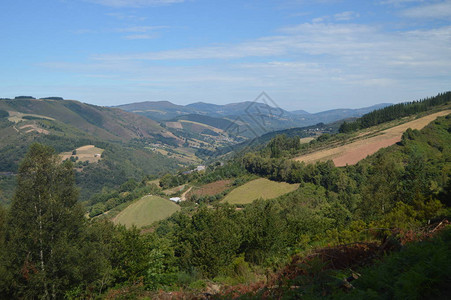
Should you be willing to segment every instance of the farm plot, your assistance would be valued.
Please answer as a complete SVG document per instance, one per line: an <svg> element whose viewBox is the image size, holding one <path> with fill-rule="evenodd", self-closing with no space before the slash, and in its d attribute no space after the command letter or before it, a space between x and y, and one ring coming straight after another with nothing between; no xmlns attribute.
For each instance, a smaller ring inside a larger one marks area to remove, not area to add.
<svg viewBox="0 0 451 300"><path fill-rule="evenodd" d="M131 204L117 215L112 221L116 224L120 224L124 225L128 228L134 225L138 227L148 226L157 221L162 220L170 216L181 208L176 204L170 201L157 196L152 196L148 195L143 197L139 200Z"/></svg>
<svg viewBox="0 0 451 300"><path fill-rule="evenodd" d="M451 110L447 110L435 113L382 131L377 136L367 137L364 136L348 144L332 148L322 150L295 158L295 160L307 163L313 163L320 161L332 160L337 167L348 165L353 165L357 163L368 156L373 154L382 148L390 146L400 141L403 133L409 128L419 130L423 128L438 117L448 115L451 111Z"/></svg>
<svg viewBox="0 0 451 300"><path fill-rule="evenodd" d="M283 182L277 182L268 180L268 179L261 178L249 182L231 191L221 202L227 202L231 204L247 204L252 202L257 199L261 198L266 199L272 199L295 190L299 187L299 184L291 184Z"/></svg>
<svg viewBox="0 0 451 300"><path fill-rule="evenodd" d="M71 154L73 153L72 151L66 152L61 153L62 160L68 159L72 156L74 157L78 157L78 161L89 161L89 163L91 163L98 162L101 158L102 152L103 154L104 149L98 148L93 145L86 145L75 149L75 154Z"/></svg>
<svg viewBox="0 0 451 300"><path fill-rule="evenodd" d="M188 198L192 196L192 195L201 196L213 196L223 192L224 191L229 188L231 183L232 183L232 180L220 180L198 187L193 187L193 188L188 194Z"/></svg>

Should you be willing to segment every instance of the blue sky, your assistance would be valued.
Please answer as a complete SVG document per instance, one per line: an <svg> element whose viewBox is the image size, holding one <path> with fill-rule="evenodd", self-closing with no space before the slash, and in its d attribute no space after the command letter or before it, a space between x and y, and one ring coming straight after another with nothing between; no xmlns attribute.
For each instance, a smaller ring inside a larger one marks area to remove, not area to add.
<svg viewBox="0 0 451 300"><path fill-rule="evenodd" d="M374 1L306 0L252 1L192 0L16 0L0 2L0 38L2 42L0 49L0 97L13 97L19 95L32 95L36 97L57 96L99 105L115 105L132 102L166 100L179 104L186 104L199 101L221 104L252 100L264 90L281 107L289 110L302 109L312 112L335 108L356 108L383 102L397 102L422 98L451 90L451 0L424 1L418 0L378 0Z"/></svg>

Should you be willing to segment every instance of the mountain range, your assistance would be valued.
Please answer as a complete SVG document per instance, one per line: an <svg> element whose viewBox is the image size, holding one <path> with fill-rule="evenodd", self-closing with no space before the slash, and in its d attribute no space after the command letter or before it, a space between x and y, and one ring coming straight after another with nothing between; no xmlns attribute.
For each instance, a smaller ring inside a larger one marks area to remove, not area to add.
<svg viewBox="0 0 451 300"><path fill-rule="evenodd" d="M225 124L230 122L242 127L237 129L232 126L223 129L230 132L234 131L238 131L248 138L253 138L272 131L296 127L301 127L313 125L319 123L329 123L344 119L359 117L371 111L391 105L390 103L382 103L367 107L356 109L336 109L315 113L309 113L303 110L288 111L278 107L274 103L248 101L221 105L202 102L198 102L186 105L179 105L166 101L147 101L120 105L114 107L130 112L139 114L162 123L167 122L172 122L188 118L192 121L196 120L198 122L208 116L211 124L214 118L221 119L214 122Z"/></svg>

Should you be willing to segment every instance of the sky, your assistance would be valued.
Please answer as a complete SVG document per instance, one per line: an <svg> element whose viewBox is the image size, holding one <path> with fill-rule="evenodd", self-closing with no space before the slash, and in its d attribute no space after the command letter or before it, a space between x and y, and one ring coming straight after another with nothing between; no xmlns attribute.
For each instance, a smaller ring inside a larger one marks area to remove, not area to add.
<svg viewBox="0 0 451 300"><path fill-rule="evenodd" d="M315 112L337 108L358 108L384 102L394 103L415 100L451 90L451 0L367 0L351 1L329 0L250 0L246 1L222 0L4 0L0 4L0 42L0 98L27 95L38 97L57 96L103 106L109 106L135 102L167 100L177 104L187 104L199 101L220 104L253 100L264 90L281 109Z"/></svg>

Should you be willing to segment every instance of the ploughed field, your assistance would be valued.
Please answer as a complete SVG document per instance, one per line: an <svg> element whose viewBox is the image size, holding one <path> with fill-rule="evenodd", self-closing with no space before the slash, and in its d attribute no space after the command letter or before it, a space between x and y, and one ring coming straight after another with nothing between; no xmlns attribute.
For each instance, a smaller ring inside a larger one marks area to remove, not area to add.
<svg viewBox="0 0 451 300"><path fill-rule="evenodd" d="M291 184L283 182L278 182L267 180L269 179L261 178L250 181L243 185L238 187L230 192L221 202L227 202L231 204L246 204L250 203L259 198L266 199L271 199L285 194L291 192L295 190L299 187L299 184Z"/></svg>
<svg viewBox="0 0 451 300"><path fill-rule="evenodd" d="M447 115L451 113L451 110L445 110L425 116L412 121L377 132L377 130L371 130L366 132L353 141L347 144L321 150L297 157L295 160L307 163L313 163L320 161L332 160L337 167L349 165L353 165L357 163L368 156L373 154L382 148L390 146L400 141L403 133L409 128L419 130L423 128L438 117Z"/></svg>
<svg viewBox="0 0 451 300"><path fill-rule="evenodd" d="M121 224L129 228L133 225L138 227L143 227L164 219L170 216L177 211L180 210L180 206L166 199L156 196L147 195L136 201L131 204L117 215L112 221L116 224Z"/></svg>
<svg viewBox="0 0 451 300"><path fill-rule="evenodd" d="M230 187L232 180L220 180L207 184L203 185L199 187L193 187L193 188L188 194L188 198L192 196L192 195L201 196L213 196L217 194L221 193Z"/></svg>

